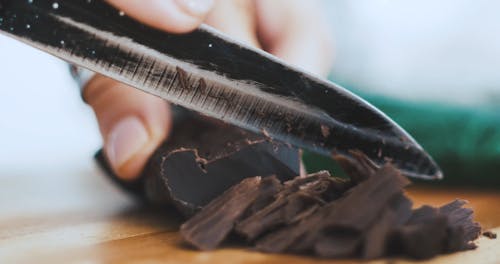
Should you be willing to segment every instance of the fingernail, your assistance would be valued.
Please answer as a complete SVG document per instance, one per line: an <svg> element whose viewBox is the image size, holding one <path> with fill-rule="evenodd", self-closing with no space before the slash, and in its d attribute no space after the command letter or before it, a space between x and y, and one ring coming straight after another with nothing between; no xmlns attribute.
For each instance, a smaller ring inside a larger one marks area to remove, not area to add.
<svg viewBox="0 0 500 264"><path fill-rule="evenodd" d="M120 121L114 126L109 134L108 134L106 142L106 154L110 162L115 169L119 168L132 158L139 151L147 144L149 136L147 131L142 122L136 117L127 117Z"/></svg>
<svg viewBox="0 0 500 264"><path fill-rule="evenodd" d="M177 5L184 11L189 14L193 16L202 16L209 12L209 11L212 7L214 2L214 0L176 0Z"/></svg>

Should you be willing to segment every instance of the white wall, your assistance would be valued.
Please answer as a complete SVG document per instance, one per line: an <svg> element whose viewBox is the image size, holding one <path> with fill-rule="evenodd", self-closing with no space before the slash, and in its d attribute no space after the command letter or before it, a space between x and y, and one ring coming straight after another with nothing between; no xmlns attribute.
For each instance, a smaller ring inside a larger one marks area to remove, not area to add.
<svg viewBox="0 0 500 264"><path fill-rule="evenodd" d="M100 144L100 139L92 111L80 101L79 92L68 73L66 64L48 55L0 35L0 171L13 170L34 169L61 166L70 166L90 157Z"/></svg>
<svg viewBox="0 0 500 264"><path fill-rule="evenodd" d="M421 99L471 105L489 103L500 105L500 1L482 0L410 0L406 1L396 0L324 0L329 6L329 16L334 25L337 43L337 56L334 73L336 79L351 86L367 90L394 94L400 97L418 100Z"/></svg>

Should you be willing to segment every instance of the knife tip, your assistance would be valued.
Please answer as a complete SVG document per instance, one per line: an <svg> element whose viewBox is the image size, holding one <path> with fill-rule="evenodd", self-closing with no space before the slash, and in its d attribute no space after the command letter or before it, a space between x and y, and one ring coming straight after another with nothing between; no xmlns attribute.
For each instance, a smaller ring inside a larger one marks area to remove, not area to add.
<svg viewBox="0 0 500 264"><path fill-rule="evenodd" d="M444 177L444 175L443 172L442 172L436 164L436 169L434 172L428 173L422 173L414 171L402 170L402 174L408 177L425 180L442 180Z"/></svg>
<svg viewBox="0 0 500 264"><path fill-rule="evenodd" d="M435 175L434 178L436 180L442 180L444 177L443 172L439 170Z"/></svg>

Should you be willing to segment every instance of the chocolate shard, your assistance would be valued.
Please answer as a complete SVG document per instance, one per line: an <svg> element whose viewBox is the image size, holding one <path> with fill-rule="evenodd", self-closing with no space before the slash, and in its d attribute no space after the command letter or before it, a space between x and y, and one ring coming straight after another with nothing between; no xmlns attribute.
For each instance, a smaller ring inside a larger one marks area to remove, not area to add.
<svg viewBox="0 0 500 264"><path fill-rule="evenodd" d="M365 235L363 248L361 254L362 257L366 259L372 259L382 257L392 250L389 248L391 247L390 242L393 230L401 226L408 221L412 214L412 203L402 192L394 196L390 201L388 205L384 210L380 217L376 220L366 232Z"/></svg>
<svg viewBox="0 0 500 264"><path fill-rule="evenodd" d="M153 154L145 168L139 181L132 184L121 181L116 177L111 177L128 189L154 203L169 203L175 205L185 216L191 216L230 187L249 177L275 175L283 182L292 179L300 174L300 154L298 150L287 145L276 142L269 142L266 138L238 128L230 126L214 120L187 112L182 112L184 118L175 123L172 135ZM101 154L101 165L107 165Z"/></svg>
<svg viewBox="0 0 500 264"><path fill-rule="evenodd" d="M386 253L387 243L388 237L392 229L392 225L396 221L397 217L395 212L388 208L386 208L382 213L379 218L365 234L364 233L365 237L363 243L363 248L361 252L361 256L366 259L372 259L377 258L382 256Z"/></svg>
<svg viewBox="0 0 500 264"><path fill-rule="evenodd" d="M284 196L299 191L301 187L306 185L309 183L311 183L323 178L327 178L331 177L330 173L327 171L321 171L316 173L310 174L306 176L300 176L288 181L284 182L284 187L283 191L278 195Z"/></svg>
<svg viewBox="0 0 500 264"><path fill-rule="evenodd" d="M439 212L447 216L448 218L448 236L446 250L448 252L458 251L477 248L471 241L477 239L481 233L481 228L479 224L473 221L473 210L469 208L462 208L468 202L458 199L448 204L444 205L439 208Z"/></svg>
<svg viewBox="0 0 500 264"><path fill-rule="evenodd" d="M413 213L412 208L413 206L413 202L403 193L399 193L401 194L398 194L389 201L389 205L388 205L391 210L395 212L396 216L396 220L393 225L393 229L399 227L408 222L408 221L411 217Z"/></svg>
<svg viewBox="0 0 500 264"><path fill-rule="evenodd" d="M454 212L456 210L461 208L468 203L467 202L467 201L459 199L455 199L455 200L451 202L440 207L439 206L439 211L444 214L450 214Z"/></svg>
<svg viewBox="0 0 500 264"><path fill-rule="evenodd" d="M255 244L257 249L264 252L278 253L281 252L290 252L303 254L306 253L313 253L315 249L315 244L321 234L321 228L327 213L333 209L333 203L330 202L322 207L315 207L309 212L307 216L298 221L274 231L257 240ZM317 247L321 250L322 246Z"/></svg>
<svg viewBox="0 0 500 264"><path fill-rule="evenodd" d="M359 250L360 245L362 240L362 237L359 231L345 228L341 228L339 229L327 230L323 230L324 234L319 236L314 246L314 252L318 257L329 258L345 258L355 256Z"/></svg>
<svg viewBox="0 0 500 264"><path fill-rule="evenodd" d="M276 177L268 177L263 179L259 177L245 179L240 183L232 187L204 207L202 211L186 222L180 227L180 232L186 242L199 249L206 250L210 250L216 248L228 235L232 230L235 223L243 214L248 208L259 196L261 192L269 190L279 183Z"/></svg>
<svg viewBox="0 0 500 264"><path fill-rule="evenodd" d="M398 241L401 246L403 254L417 259L426 259L435 256L443 251L445 247L447 231L446 233L447 219L445 216L436 216L424 220L420 223L415 223L410 225L406 225L400 229L398 233L399 237Z"/></svg>
<svg viewBox="0 0 500 264"><path fill-rule="evenodd" d="M329 236L323 231L328 229L341 230L354 230L360 233L357 240L353 238L349 241L358 241L356 246L351 246L357 250L351 252L349 256L355 256L364 236L368 233L368 240L377 240L374 242L385 243L385 238L388 234L391 227L390 222L397 222L391 212L383 212L389 202L402 192L403 188L410 183L408 179L400 174L400 172L390 165L386 165L346 192L343 197L332 202L332 208L325 210L324 219L319 228L305 238L305 241L312 240L321 233L321 237ZM377 257L384 252L385 247L382 246L378 248L364 247L362 254L368 258ZM374 225L380 217L385 218L383 223L385 226L378 230L369 227ZM318 246L324 238L315 242L315 250ZM315 254L321 254L317 250ZM334 232L332 236L337 235Z"/></svg>
<svg viewBox="0 0 500 264"><path fill-rule="evenodd" d="M266 232L281 225L290 224L301 220L313 212L320 205L326 203L322 196L328 192L327 196L331 196L331 186L338 183L331 179L330 173L326 172L317 173L306 178L297 177L296 179L286 183L284 189L276 195L275 201L238 223L235 228L236 232L251 241Z"/></svg>
<svg viewBox="0 0 500 264"><path fill-rule="evenodd" d="M417 209L413 210L413 212L410 218L406 224L408 225L424 223L425 221L430 219L435 218L439 215L439 209L433 207L428 205L423 205L425 206L422 206Z"/></svg>
<svg viewBox="0 0 500 264"><path fill-rule="evenodd" d="M464 250L474 249L476 246L472 241L480 235L481 229L478 223L473 222L473 212L471 209L462 207L468 202L458 199L438 208L428 206L424 206L414 211L412 216L407 223L396 231L396 238L392 243L400 246L399 251L404 254L416 258L430 258L440 253L453 252Z"/></svg>
<svg viewBox="0 0 500 264"><path fill-rule="evenodd" d="M317 209L300 222L278 229L275 231L268 234L262 238L256 241L255 246L257 250L265 252L274 253L284 252L307 253L312 250L314 246L313 242L316 241L316 236L308 241L303 240L308 233L313 231L312 227L321 223L323 214Z"/></svg>
<svg viewBox="0 0 500 264"><path fill-rule="evenodd" d="M350 189L339 199L333 202L334 208L329 211L324 222L324 226L343 226L362 231L366 229L379 215L382 210L394 195L400 193L403 188L411 183L410 181L391 165L388 164L376 171L374 175Z"/></svg>
<svg viewBox="0 0 500 264"><path fill-rule="evenodd" d="M247 240L252 241L263 233L279 225L284 223L286 221L283 215L284 208L288 202L286 198L279 198L269 206L259 211L255 214L245 219L241 222L236 225L235 231L239 234L245 237Z"/></svg>
<svg viewBox="0 0 500 264"><path fill-rule="evenodd" d="M245 212L241 219L245 219L249 216L254 214L270 204L275 200L275 196L283 189L283 186L279 180L275 180L277 176L272 176L272 181L265 181L263 185L261 186L259 195L257 198Z"/></svg>
<svg viewBox="0 0 500 264"><path fill-rule="evenodd" d="M350 151L351 156L336 154L332 156L335 161L341 166L344 171L354 182L358 183L369 178L374 175L378 168L376 164L371 161L367 156L362 153L358 151Z"/></svg>

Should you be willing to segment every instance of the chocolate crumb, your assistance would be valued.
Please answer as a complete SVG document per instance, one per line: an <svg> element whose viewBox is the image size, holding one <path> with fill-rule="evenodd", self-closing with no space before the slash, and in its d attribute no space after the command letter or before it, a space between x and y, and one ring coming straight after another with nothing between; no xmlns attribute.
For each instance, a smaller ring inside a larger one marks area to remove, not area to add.
<svg viewBox="0 0 500 264"><path fill-rule="evenodd" d="M497 238L497 234L491 231L486 231L482 233L483 236L491 239L495 239Z"/></svg>

